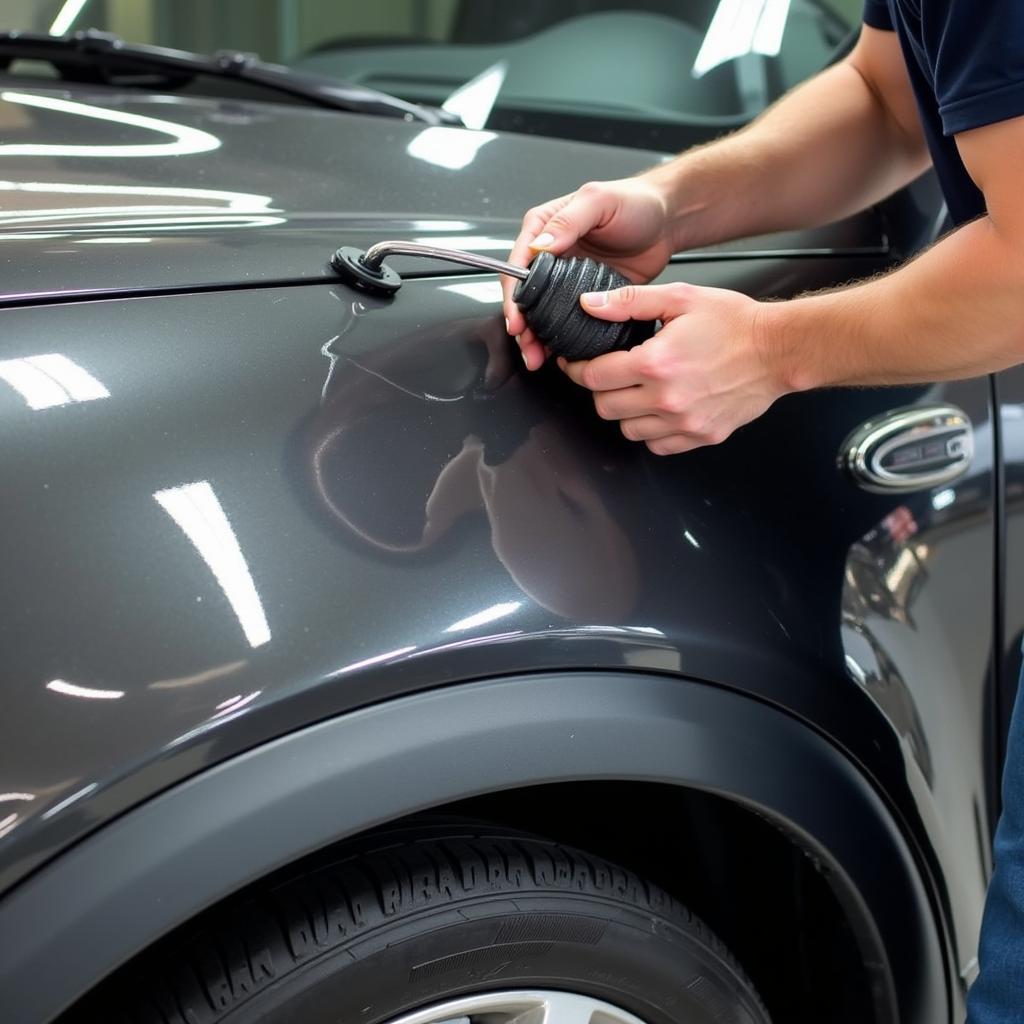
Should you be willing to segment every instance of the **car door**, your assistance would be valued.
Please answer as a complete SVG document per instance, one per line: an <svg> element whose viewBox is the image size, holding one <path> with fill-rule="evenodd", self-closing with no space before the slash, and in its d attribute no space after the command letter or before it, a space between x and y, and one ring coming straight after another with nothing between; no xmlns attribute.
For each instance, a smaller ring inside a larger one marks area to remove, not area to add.
<svg viewBox="0 0 1024 1024"><path fill-rule="evenodd" d="M968 981L975 971L975 944L991 864L990 841L997 806L998 714L1005 722L1024 623L1024 586L1007 573L1005 643L998 667L995 604L997 439L995 431L992 379L986 378L907 387L828 390L787 397L724 445L665 462L664 477L706 481L706 514L731 518L738 543L748 544L749 594L767 594L783 640L802 648L804 658L820 667L819 722L844 714L834 667L881 709L898 739L909 800L931 845L936 877L947 880L935 893L954 921L953 947L958 969ZM896 435L914 440L905 458L926 456L920 438L937 437L943 446L950 436L929 417L952 410L962 411L970 425L972 453L952 480L917 486L918 471L891 487L856 478L846 464L851 438L864 424L899 424L898 412L926 422ZM727 282L714 264L673 264L666 278L730 286L754 295L777 296L830 283L838 268L823 259L814 265L775 264L767 279L751 265L736 261ZM1007 565L1024 538L1024 370L1003 373L1000 393L1007 466ZM833 735L842 743L854 742L839 722ZM846 268L852 278L867 271L855 263ZM855 742L882 742L862 734Z"/></svg>

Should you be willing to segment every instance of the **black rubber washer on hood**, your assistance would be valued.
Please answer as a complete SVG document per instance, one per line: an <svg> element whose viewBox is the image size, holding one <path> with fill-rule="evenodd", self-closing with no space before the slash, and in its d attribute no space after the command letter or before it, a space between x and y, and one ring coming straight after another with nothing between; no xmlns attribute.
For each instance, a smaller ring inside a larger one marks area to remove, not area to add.
<svg viewBox="0 0 1024 1024"><path fill-rule="evenodd" d="M401 287L402 278L383 262L378 270L369 269L363 262L364 251L354 247L345 246L337 249L331 258L331 265L334 270L351 284L368 291L386 294L393 294Z"/></svg>

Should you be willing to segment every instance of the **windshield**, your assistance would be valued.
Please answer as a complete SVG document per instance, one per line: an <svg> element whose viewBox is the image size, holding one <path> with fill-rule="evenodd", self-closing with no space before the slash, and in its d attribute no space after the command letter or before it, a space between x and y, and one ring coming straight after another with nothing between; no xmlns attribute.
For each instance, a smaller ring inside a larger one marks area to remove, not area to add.
<svg viewBox="0 0 1024 1024"><path fill-rule="evenodd" d="M63 34L89 28L112 32L130 41L205 53L226 49L256 52L264 60L377 89L412 102L452 110L470 127L530 133L673 151L747 122L783 92L826 65L858 19L862 0L646 0L630 3L595 0L401 0L367 4L366 0L79 0L3 0L0 28ZM56 75L25 62L7 73ZM217 91L209 82L187 91Z"/></svg>

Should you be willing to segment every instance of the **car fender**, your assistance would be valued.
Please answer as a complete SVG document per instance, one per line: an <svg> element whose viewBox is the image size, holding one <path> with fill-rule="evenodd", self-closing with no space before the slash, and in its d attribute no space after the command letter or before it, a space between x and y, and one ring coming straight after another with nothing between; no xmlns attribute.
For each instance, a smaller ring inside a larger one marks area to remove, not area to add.
<svg viewBox="0 0 1024 1024"><path fill-rule="evenodd" d="M0 934L19 938L4 944L0 973L6 1024L45 1024L105 976L179 924L245 885L317 849L417 811L488 792L551 782L612 779L664 783L709 790L742 803L781 826L812 857L840 899L863 950L883 1020L923 1023L949 1019L949 993L943 935L912 852L883 801L852 763L821 735L777 708L718 687L655 674L580 672L513 677L440 688L381 703L292 732L213 767L129 811L44 867L0 901Z"/></svg>

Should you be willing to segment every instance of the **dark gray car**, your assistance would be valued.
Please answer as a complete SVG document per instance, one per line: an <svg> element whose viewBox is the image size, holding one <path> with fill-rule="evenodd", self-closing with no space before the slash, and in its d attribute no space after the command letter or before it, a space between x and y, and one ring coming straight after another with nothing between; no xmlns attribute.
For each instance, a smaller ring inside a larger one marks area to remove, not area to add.
<svg viewBox="0 0 1024 1024"><path fill-rule="evenodd" d="M503 257L526 207L592 180L634 174L673 150L736 126L840 50L849 28L837 5L769 0L709 45L727 3L428 3L391 6L384 29L355 5L310 40L311 4L287 5L269 43L260 5L224 4L204 22L197 5L150 3L152 40L200 49L261 46L293 67L129 46L105 36L0 36L0 427L3 443L0 621L0 1016L5 1024L116 1020L168 1024L359 1021L368 1024L933 1023L961 1018L987 880L1003 743L1024 623L1024 591L1004 570L1023 555L1024 374L905 388L840 390L788 397L723 445L667 460L627 441L555 367L528 376L501 320L499 279L442 263L394 257L405 284L392 299L354 290L330 270L333 250L398 237ZM933 239L944 224L935 184L927 177L883 205L836 225L677 255L662 276L778 298L880 272ZM116 3L73 25L119 28ZM638 55L612 76L600 53ZM46 4L41 30L77 5Z"/></svg>

